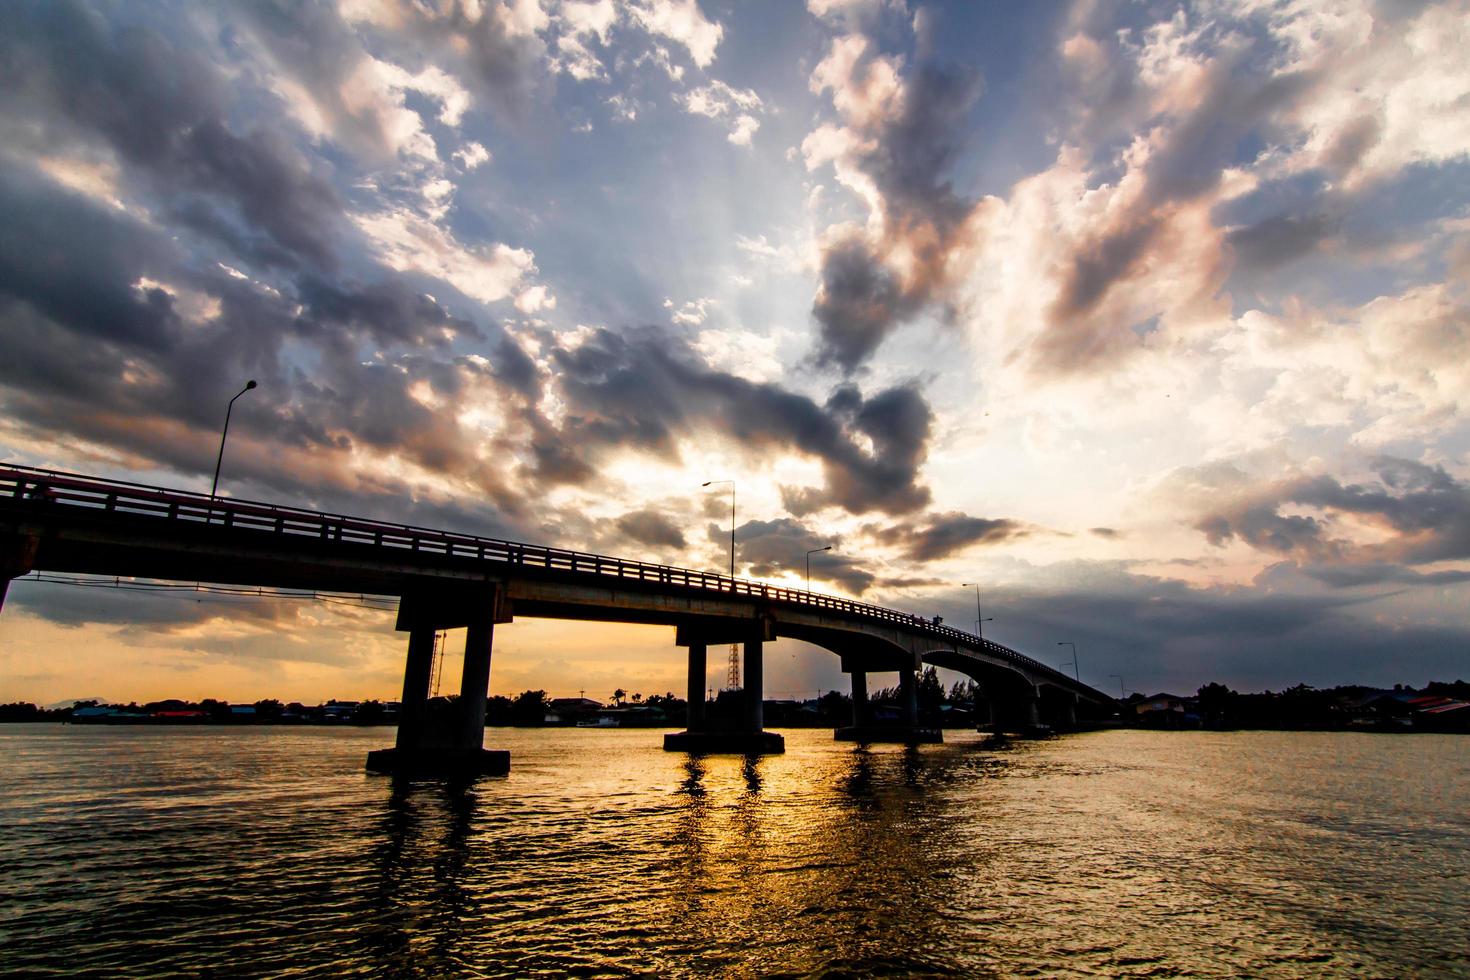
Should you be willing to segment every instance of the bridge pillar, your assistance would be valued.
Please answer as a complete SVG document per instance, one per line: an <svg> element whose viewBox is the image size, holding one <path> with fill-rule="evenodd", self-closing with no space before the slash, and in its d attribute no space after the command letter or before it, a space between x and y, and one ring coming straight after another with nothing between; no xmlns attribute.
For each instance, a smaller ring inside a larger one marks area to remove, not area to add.
<svg viewBox="0 0 1470 980"><path fill-rule="evenodd" d="M487 612L468 624L465 647L459 704L461 715L458 748L475 752L482 751L493 636L493 622Z"/></svg>
<svg viewBox="0 0 1470 980"><path fill-rule="evenodd" d="M690 642L688 649L687 713L687 730L691 732L704 731L706 726L705 682L707 671L707 644L702 642Z"/></svg>
<svg viewBox="0 0 1470 980"><path fill-rule="evenodd" d="M917 692L915 673L911 667L899 671L900 683L900 704L902 724L910 730L917 729L918 725Z"/></svg>
<svg viewBox="0 0 1470 980"><path fill-rule="evenodd" d="M1022 718L1024 725L1024 733L1029 736L1036 737L1050 734L1050 728L1042 723L1040 712L1040 696L1034 687L1021 695Z"/></svg>
<svg viewBox="0 0 1470 980"><path fill-rule="evenodd" d="M401 751L418 749L423 743L426 724L436 631L429 627L420 626L410 631L408 649L400 707L400 718L394 746Z"/></svg>
<svg viewBox="0 0 1470 980"><path fill-rule="evenodd" d="M1065 726L1070 729L1075 729L1077 725L1076 705L1077 701L1075 695L1069 695L1064 701L1062 705L1062 719Z"/></svg>
<svg viewBox="0 0 1470 980"><path fill-rule="evenodd" d="M852 723L853 727L860 728L867 724L868 714L868 696L866 671L854 670L851 675L853 716Z"/></svg>
<svg viewBox="0 0 1470 980"><path fill-rule="evenodd" d="M368 770L402 776L449 776L504 775L509 769L509 752L484 750L483 741L494 623L511 621L501 588L489 583L471 589L437 586L405 594L400 602L397 629L410 633L399 728L393 748L371 751L366 762ZM435 632L464 626L467 633L460 695L453 718L431 718L428 698Z"/></svg>
<svg viewBox="0 0 1470 980"><path fill-rule="evenodd" d="M759 638L747 639L744 645L743 663L744 673L744 688L747 699L747 730L752 733L763 732L763 641Z"/></svg>

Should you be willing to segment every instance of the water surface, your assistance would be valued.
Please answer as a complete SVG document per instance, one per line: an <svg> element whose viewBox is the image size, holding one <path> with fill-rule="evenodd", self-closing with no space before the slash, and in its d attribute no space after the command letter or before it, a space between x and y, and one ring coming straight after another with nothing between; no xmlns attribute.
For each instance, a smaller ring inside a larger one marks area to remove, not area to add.
<svg viewBox="0 0 1470 980"><path fill-rule="evenodd" d="M1470 739L1427 735L1100 732L989 752L972 733L948 732L945 746L859 749L818 731L787 732L788 754L756 760L664 754L654 731L490 730L486 745L512 750L512 776L461 787L399 783L360 771L367 750L391 742L391 729L112 728L0 726L0 971L15 973L469 976L789 975L1302 976L1470 976Z"/></svg>

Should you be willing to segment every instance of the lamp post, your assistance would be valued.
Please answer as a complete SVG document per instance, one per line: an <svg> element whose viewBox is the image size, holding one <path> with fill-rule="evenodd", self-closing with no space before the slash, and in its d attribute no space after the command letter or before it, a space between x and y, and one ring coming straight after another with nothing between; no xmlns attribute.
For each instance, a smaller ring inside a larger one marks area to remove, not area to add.
<svg viewBox="0 0 1470 980"><path fill-rule="evenodd" d="M1080 684L1080 674L1077 659L1077 652L1076 643L1069 641L1059 641L1057 645L1066 645L1072 648L1072 665L1074 669L1074 677Z"/></svg>
<svg viewBox="0 0 1470 980"><path fill-rule="evenodd" d="M1120 700L1122 700L1126 697L1125 693L1123 676L1116 674L1110 674L1109 678L1115 678L1119 680Z"/></svg>
<svg viewBox="0 0 1470 980"><path fill-rule="evenodd" d="M254 379L247 381L243 389L230 399L222 432L220 445L211 491L211 505L216 497L223 454L231 415L234 402L245 393L257 387L257 383Z"/></svg>
<svg viewBox="0 0 1470 980"><path fill-rule="evenodd" d="M980 598L980 587L978 583L962 583L962 587L973 587L975 591L977 614L977 637L983 639L983 622L989 621L993 621L993 617L982 617Z"/></svg>
<svg viewBox="0 0 1470 980"><path fill-rule="evenodd" d="M815 553L827 552L833 549L831 545L822 548L812 549L805 552L806 572L806 590L810 593L810 556Z"/></svg>
<svg viewBox="0 0 1470 980"><path fill-rule="evenodd" d="M707 481L701 485L706 488L713 485L729 484L731 496L731 519L730 542L730 576L733 581L735 574L735 549L736 493L735 480L718 480L716 481Z"/></svg>

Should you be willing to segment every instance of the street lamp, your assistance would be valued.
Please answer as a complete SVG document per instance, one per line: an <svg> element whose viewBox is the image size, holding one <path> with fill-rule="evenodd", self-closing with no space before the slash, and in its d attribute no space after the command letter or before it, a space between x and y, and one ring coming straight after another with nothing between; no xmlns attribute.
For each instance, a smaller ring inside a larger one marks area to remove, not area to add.
<svg viewBox="0 0 1470 980"><path fill-rule="evenodd" d="M1125 699L1124 680L1122 675L1114 674L1110 674L1109 678L1115 678L1119 680L1120 700Z"/></svg>
<svg viewBox="0 0 1470 980"><path fill-rule="evenodd" d="M731 520L730 543L730 576L733 581L735 574L735 549L736 493L735 481L731 480L705 481L702 486L706 488L713 485L729 484L731 496Z"/></svg>
<svg viewBox="0 0 1470 980"><path fill-rule="evenodd" d="M1057 645L1066 645L1071 647L1073 660L1071 664L1074 669L1074 677L1080 684L1080 674L1077 661L1077 652L1076 643L1069 641L1059 641Z"/></svg>
<svg viewBox="0 0 1470 980"><path fill-rule="evenodd" d="M257 387L257 382L252 379L247 382L240 392L229 400L226 417L222 431L220 446L211 491L211 505L216 497L221 464L232 410L234 402L245 393Z"/></svg>
<svg viewBox="0 0 1470 980"><path fill-rule="evenodd" d="M993 617L982 617L980 601L980 587L978 583L962 583L962 587L969 587L973 586L975 590L977 614L977 637L983 639L983 622L989 621L993 621Z"/></svg>
<svg viewBox="0 0 1470 980"><path fill-rule="evenodd" d="M832 550L831 545L822 548L812 549L805 552L806 570L806 590L810 593L810 558L811 554L825 552Z"/></svg>

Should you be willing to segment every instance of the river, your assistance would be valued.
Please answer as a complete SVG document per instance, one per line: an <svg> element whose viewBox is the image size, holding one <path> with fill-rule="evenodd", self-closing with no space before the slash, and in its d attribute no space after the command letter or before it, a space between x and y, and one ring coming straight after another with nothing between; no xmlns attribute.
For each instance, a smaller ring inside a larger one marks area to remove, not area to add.
<svg viewBox="0 0 1470 980"><path fill-rule="evenodd" d="M213 728L178 729L0 725L0 971L14 975L525 976L853 975L1074 976L1470 976L1470 738L1430 735L1095 732L987 751L972 732L948 732L945 746L857 748L820 731L787 731L787 754L753 760L663 753L657 731L489 730L486 746L512 750L512 775L456 789L433 783L403 785L361 772L366 751L391 742L391 729Z"/></svg>

